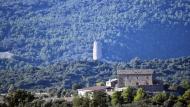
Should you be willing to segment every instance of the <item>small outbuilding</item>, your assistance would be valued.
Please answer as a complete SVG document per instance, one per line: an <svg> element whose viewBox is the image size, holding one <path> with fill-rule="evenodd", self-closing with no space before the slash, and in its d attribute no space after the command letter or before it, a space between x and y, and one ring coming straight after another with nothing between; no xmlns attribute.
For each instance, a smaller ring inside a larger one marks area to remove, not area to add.
<svg viewBox="0 0 190 107"><path fill-rule="evenodd" d="M81 89L78 89L78 95L81 96L85 96L89 94L93 94L94 92L99 91L107 92L112 90L112 88L107 86L92 86L94 87L89 87Z"/></svg>

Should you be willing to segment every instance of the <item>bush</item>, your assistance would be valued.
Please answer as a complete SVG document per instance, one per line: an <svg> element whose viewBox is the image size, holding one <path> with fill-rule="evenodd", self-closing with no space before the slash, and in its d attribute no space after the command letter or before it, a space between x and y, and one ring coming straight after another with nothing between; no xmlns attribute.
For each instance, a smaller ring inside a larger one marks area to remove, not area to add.
<svg viewBox="0 0 190 107"><path fill-rule="evenodd" d="M34 99L34 95L33 95L29 92L22 90L16 90L15 92L7 93L9 94L5 97L5 101L8 105L8 106L12 107L17 106L20 104L24 105L29 102L32 102Z"/></svg>
<svg viewBox="0 0 190 107"><path fill-rule="evenodd" d="M121 95L121 92L117 92L117 91L113 93L111 97L111 102L112 106L121 105L123 103Z"/></svg>
<svg viewBox="0 0 190 107"><path fill-rule="evenodd" d="M178 101L179 102L175 103L173 107L184 107L184 104L182 102Z"/></svg>
<svg viewBox="0 0 190 107"><path fill-rule="evenodd" d="M96 91L98 92L94 92L92 98L92 106L95 107L108 107L108 104L107 97L109 97L106 93L101 91Z"/></svg>
<svg viewBox="0 0 190 107"><path fill-rule="evenodd" d="M158 104L164 104L162 103L168 99L168 98L167 94L164 92L160 93L159 93L154 96L153 95L152 101L153 103Z"/></svg>
<svg viewBox="0 0 190 107"><path fill-rule="evenodd" d="M80 107L82 104L82 98L81 98L78 96L74 96L73 101L72 100L73 107Z"/></svg>
<svg viewBox="0 0 190 107"><path fill-rule="evenodd" d="M142 100L145 96L145 93L143 89L141 88L140 87L137 91L135 96L134 99L135 102L138 101Z"/></svg>

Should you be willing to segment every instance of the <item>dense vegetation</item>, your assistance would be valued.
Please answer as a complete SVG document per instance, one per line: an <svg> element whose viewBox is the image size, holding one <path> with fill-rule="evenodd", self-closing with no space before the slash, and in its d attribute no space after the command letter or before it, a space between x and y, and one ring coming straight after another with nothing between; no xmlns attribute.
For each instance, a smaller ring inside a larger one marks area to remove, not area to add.
<svg viewBox="0 0 190 107"><path fill-rule="evenodd" d="M184 84L178 85L178 87L182 87L185 91L181 94L176 95L176 93L166 92L161 92L152 94L148 93L147 93L141 88L136 89L129 87L125 87L127 88L122 91L114 91L112 95L108 95L108 94L102 91L95 91L94 93L90 94L90 93L85 96L79 96L75 93L76 94L72 93L73 97L72 101L71 102L67 101L63 97L58 99L52 99L54 97L49 97L50 99L46 100L49 98L35 96L29 92L21 90L10 91L4 98L4 103L0 102L0 106L5 107L138 107L189 107L190 105L190 82L186 81L189 84ZM185 88L186 85L188 85L188 88Z"/></svg>
<svg viewBox="0 0 190 107"><path fill-rule="evenodd" d="M79 60L87 59L91 59L92 48L92 44L95 39L100 40L103 44L104 53L104 58L110 60L128 60L134 57L138 56L143 59L162 58L185 56L190 55L190 40L189 36L190 32L190 9L188 0L126 0L110 0L53 0L33 0L35 1L27 0L0 0L0 51L9 51L19 58L21 61L25 61L34 65L45 64L59 60L81 59Z"/></svg>
<svg viewBox="0 0 190 107"><path fill-rule="evenodd" d="M7 95L7 96L4 97L4 103L1 102L0 105L0 107L72 107L64 100L59 100L51 101L53 100L47 101L45 101L45 100L38 97L35 97L34 94L32 94L29 92L22 90L16 90L12 92L9 92Z"/></svg>
<svg viewBox="0 0 190 107"><path fill-rule="evenodd" d="M134 89L136 88L127 87L122 91L115 91L110 95L107 94L103 92L95 92L91 95L92 94L87 94L87 95L82 97L80 96L74 96L73 102L73 106L76 107L119 107L162 107L189 107L190 105L190 81L185 80L179 85L176 86L181 88L184 91L180 94L178 94L178 90L175 90L175 92L167 91L160 92L156 93L149 93L145 92L142 88ZM173 87L170 85L169 86L167 89L169 89L169 87Z"/></svg>
<svg viewBox="0 0 190 107"><path fill-rule="evenodd" d="M57 95L62 96L72 93L71 88L74 90L78 88L90 86L97 84L101 84L110 78L116 78L116 71L120 69L137 68L146 68L155 70L156 79L162 80L167 88L177 91L181 96L177 98L163 93L159 93L154 96L149 96L141 89L135 91L129 88L121 93L114 93L112 97L104 93L96 93L93 100L86 98L75 98L76 102L72 104L75 106L89 104L93 106L103 106L123 104L133 103L134 106L139 105L143 98L146 98L147 104L153 105L157 104L162 106L162 103L171 104L177 107L189 105L189 88L188 81L184 82L183 80L190 80L190 46L190 6L188 0L118 0L31 0L0 0L0 52L9 51L4 53L0 53L0 92L3 93L14 88L39 91L44 91L51 90L55 95L55 89ZM46 102L41 99L36 99L30 92L17 90L16 92L9 92L9 95L5 98L6 102L10 106L35 106L42 105L46 107L57 106L72 106L64 101ZM100 40L103 46L103 57L102 61L92 61L92 44L94 40ZM182 87L177 84L187 84ZM178 58L178 56L187 56ZM141 58L133 58L137 56ZM136 93L131 95L131 92ZM6 107L7 105L0 105ZM123 100L117 100L121 98Z"/></svg>
<svg viewBox="0 0 190 107"><path fill-rule="evenodd" d="M0 61L0 81L1 85L0 92L6 92L12 83L16 88L28 89L43 89L52 87L63 88L72 88L75 84L75 86L80 85L80 87L92 86L99 82L104 82L111 78L114 78L116 75L116 71L121 69L136 68L141 68L154 69L156 78L163 81L163 82L172 85L179 84L183 80L190 80L190 57L182 57L178 58L173 58L165 60L158 59L146 60L142 60L138 58L134 58L129 62L112 62L90 61L64 61L49 65L50 66L42 67L40 66L36 67L28 64L22 63L13 64L17 60L6 60Z"/></svg>

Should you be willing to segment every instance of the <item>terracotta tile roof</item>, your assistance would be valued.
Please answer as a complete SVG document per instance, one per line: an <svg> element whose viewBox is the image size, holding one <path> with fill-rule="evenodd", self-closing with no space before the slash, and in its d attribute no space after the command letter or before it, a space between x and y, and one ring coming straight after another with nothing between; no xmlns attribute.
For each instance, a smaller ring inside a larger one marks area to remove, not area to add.
<svg viewBox="0 0 190 107"><path fill-rule="evenodd" d="M126 70L119 70L118 69L117 74L152 74L155 72L151 69L128 69Z"/></svg>

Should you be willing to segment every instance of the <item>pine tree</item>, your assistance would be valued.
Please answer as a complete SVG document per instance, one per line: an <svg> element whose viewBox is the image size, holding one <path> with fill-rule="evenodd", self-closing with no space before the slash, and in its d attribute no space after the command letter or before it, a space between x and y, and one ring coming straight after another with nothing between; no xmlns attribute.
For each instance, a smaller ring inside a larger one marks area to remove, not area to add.
<svg viewBox="0 0 190 107"><path fill-rule="evenodd" d="M111 97L111 100L112 106L121 105L122 103L122 101L121 92L117 92L117 91L113 93Z"/></svg>
<svg viewBox="0 0 190 107"><path fill-rule="evenodd" d="M136 93L135 98L134 96L134 101L138 101L142 100L145 96L145 93L143 89L141 88L139 88Z"/></svg>
<svg viewBox="0 0 190 107"><path fill-rule="evenodd" d="M127 87L124 91L123 89L122 96L125 104L126 103L131 103L132 101L133 96L132 95L132 91L133 91L131 87Z"/></svg>

